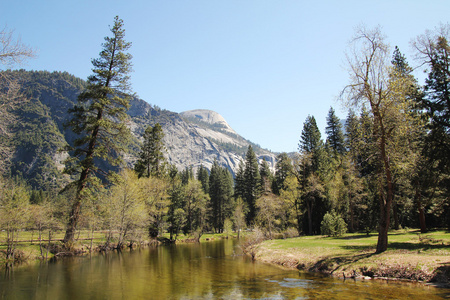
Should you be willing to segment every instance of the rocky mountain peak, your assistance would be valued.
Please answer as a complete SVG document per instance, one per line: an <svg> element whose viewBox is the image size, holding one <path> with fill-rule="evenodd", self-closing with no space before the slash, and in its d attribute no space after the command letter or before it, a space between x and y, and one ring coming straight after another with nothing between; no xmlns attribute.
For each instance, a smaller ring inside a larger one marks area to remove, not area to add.
<svg viewBox="0 0 450 300"><path fill-rule="evenodd" d="M236 133L229 125L226 121L220 114L216 112L211 110L201 109L197 109L195 110L191 110L179 113L181 117L187 119L192 122L196 123L199 122L208 124L217 129L224 130L231 133L236 134Z"/></svg>

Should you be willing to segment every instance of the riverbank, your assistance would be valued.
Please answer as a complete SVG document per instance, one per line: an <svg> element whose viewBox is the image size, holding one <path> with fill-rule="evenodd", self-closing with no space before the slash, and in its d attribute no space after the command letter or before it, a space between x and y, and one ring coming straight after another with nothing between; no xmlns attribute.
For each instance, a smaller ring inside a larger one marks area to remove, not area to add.
<svg viewBox="0 0 450 300"><path fill-rule="evenodd" d="M347 234L341 237L308 236L279 240L267 240L258 245L255 258L258 260L291 268L312 272L318 272L338 277L372 279L381 278L403 280L411 280L425 282L437 282L448 285L450 280L450 232L438 231L422 234L416 231L394 231L389 234L389 245L388 250L380 254L375 254L377 239L377 234Z"/></svg>
<svg viewBox="0 0 450 300"><path fill-rule="evenodd" d="M30 263L34 261L43 261L51 259L55 257L76 256L112 250L116 250L116 245L114 241L107 247L105 247L106 235L105 231L95 231L93 234L89 231L83 230L78 232L74 245L73 252L67 252L63 249L62 242L64 235L64 231L53 232L49 241L48 236L42 236L40 241L38 231L30 231L20 232L19 238L15 242L15 255L14 264L26 263ZM124 249L155 246L169 240L169 234L167 233L157 239L145 239L133 242L127 241L124 245ZM0 269L6 265L6 233L0 231ZM206 233L201 236L200 242L204 242L221 239L228 238L228 234L222 233L218 234L214 233ZM199 240L189 235L179 234L176 243L188 243L197 242Z"/></svg>

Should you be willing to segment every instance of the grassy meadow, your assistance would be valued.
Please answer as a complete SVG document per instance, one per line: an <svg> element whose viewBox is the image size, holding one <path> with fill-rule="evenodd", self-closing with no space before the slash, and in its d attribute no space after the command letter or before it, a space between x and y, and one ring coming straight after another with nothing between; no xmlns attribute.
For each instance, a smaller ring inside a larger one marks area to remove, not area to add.
<svg viewBox="0 0 450 300"><path fill-rule="evenodd" d="M392 231L389 235L389 245L388 250L380 254L375 254L377 239L378 235L374 233L368 235L364 234L347 234L341 237L308 236L286 239L264 241L259 247L255 259L308 271L319 272L341 277L368 277L409 279L421 281L448 281L450 273L450 232L442 231L433 231L425 234L412 230Z"/></svg>

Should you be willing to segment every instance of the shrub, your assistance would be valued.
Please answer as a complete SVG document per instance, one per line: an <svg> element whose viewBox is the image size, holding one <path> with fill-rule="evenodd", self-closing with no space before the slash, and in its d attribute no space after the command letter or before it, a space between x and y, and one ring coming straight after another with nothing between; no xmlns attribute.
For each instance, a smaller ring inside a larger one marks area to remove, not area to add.
<svg viewBox="0 0 450 300"><path fill-rule="evenodd" d="M332 236L340 236L346 233L347 231L347 225L341 216L334 211L330 212L332 213L328 212L326 213L321 223L321 232L323 235Z"/></svg>

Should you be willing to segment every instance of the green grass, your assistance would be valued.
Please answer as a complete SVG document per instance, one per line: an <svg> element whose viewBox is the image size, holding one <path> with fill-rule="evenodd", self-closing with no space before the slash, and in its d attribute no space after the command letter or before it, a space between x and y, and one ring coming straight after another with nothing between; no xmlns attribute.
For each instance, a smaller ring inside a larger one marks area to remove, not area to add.
<svg viewBox="0 0 450 300"><path fill-rule="evenodd" d="M335 251L356 252L372 248L375 249L377 243L378 235L373 233L369 235L355 233L357 234L346 234L341 237L309 236L300 237L282 240L273 240L265 243L269 243L274 247L281 249L304 248L310 249L315 248L319 248L334 249ZM450 245L450 232L442 231L438 231L421 234L415 231L394 231L389 234L389 243L388 250L393 250L406 248L408 249L437 248L446 248L445 245Z"/></svg>
<svg viewBox="0 0 450 300"><path fill-rule="evenodd" d="M307 236L281 240L275 240L265 241L261 246L257 255L257 259L272 263L314 271L319 271L331 274L338 274L360 272L367 272L377 274L401 274L400 277L411 278L431 278L433 272L439 269L449 270L450 266L450 232L444 231L435 231L425 234L412 230L390 231L389 238L388 250L380 254L375 254L378 234L347 234L341 237ZM415 270L414 274L403 271L411 268Z"/></svg>

